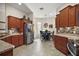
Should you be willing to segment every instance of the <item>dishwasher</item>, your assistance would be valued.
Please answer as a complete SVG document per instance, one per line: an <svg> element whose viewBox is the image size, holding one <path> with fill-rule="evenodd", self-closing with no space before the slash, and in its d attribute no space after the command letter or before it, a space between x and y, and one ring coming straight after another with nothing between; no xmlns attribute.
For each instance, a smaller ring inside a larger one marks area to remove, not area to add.
<svg viewBox="0 0 79 59"><path fill-rule="evenodd" d="M75 41L70 39L68 45L67 43L67 47L69 51L72 56L79 56L79 41L77 40Z"/></svg>

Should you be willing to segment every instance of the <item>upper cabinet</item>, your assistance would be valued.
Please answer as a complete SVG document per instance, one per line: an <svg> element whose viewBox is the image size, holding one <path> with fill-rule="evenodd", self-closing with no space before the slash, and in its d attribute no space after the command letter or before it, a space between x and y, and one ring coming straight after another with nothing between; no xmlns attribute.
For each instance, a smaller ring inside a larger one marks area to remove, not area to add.
<svg viewBox="0 0 79 59"><path fill-rule="evenodd" d="M8 27L9 29L14 28L18 28L19 33L20 32L23 32L24 27L24 23L23 19L20 19L12 16L8 16Z"/></svg>
<svg viewBox="0 0 79 59"><path fill-rule="evenodd" d="M60 26L60 22L59 15L60 14L56 15L56 20L55 23L56 21L55 25L56 23L56 28L59 28Z"/></svg>
<svg viewBox="0 0 79 59"><path fill-rule="evenodd" d="M79 26L79 4L78 4L74 6L72 6L70 7L69 12L69 27L78 26Z"/></svg>
<svg viewBox="0 0 79 59"><path fill-rule="evenodd" d="M24 26L25 22L22 20L20 20L20 30L18 31L23 32L24 28Z"/></svg>
<svg viewBox="0 0 79 59"><path fill-rule="evenodd" d="M75 4L76 12L76 25L79 26L79 4L77 4L76 6Z"/></svg>
<svg viewBox="0 0 79 59"><path fill-rule="evenodd" d="M14 17L12 16L8 16L8 26L9 30L11 28L19 28L20 27L20 23L19 18Z"/></svg>
<svg viewBox="0 0 79 59"><path fill-rule="evenodd" d="M58 24L55 25L59 27L70 27L79 26L79 4L72 6L70 6L70 5L65 8L62 10L60 12L59 17L60 15L60 20ZM57 18L57 16L55 17ZM57 24L57 20L56 21ZM61 25L58 25L59 24ZM56 27L56 28L57 28L58 27Z"/></svg>
<svg viewBox="0 0 79 59"><path fill-rule="evenodd" d="M69 9L69 27L77 26L76 25L75 13L76 11L75 10L75 6L71 6Z"/></svg>
<svg viewBox="0 0 79 59"><path fill-rule="evenodd" d="M67 7L60 11L60 27L68 27L68 22L69 18L68 20L69 16L69 10L70 6L67 6Z"/></svg>
<svg viewBox="0 0 79 59"><path fill-rule="evenodd" d="M64 23L63 22L63 14L61 13L58 15L60 16L60 20L59 25L60 23L59 27L63 27Z"/></svg>
<svg viewBox="0 0 79 59"><path fill-rule="evenodd" d="M76 5L71 7L70 6L69 13L69 24L70 28L72 26L79 26L79 4Z"/></svg>

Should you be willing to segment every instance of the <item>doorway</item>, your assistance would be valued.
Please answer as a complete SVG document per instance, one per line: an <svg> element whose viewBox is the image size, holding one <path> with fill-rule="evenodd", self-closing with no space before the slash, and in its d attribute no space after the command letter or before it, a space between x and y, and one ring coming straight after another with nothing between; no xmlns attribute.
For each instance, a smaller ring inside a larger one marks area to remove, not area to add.
<svg viewBox="0 0 79 59"><path fill-rule="evenodd" d="M41 22L37 22L37 37L40 38L40 31L42 30L42 26Z"/></svg>

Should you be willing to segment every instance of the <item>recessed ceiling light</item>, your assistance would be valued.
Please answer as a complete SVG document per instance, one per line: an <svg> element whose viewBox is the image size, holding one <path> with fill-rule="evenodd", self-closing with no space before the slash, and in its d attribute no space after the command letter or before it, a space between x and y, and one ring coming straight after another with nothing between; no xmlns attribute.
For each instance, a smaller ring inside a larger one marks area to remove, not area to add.
<svg viewBox="0 0 79 59"><path fill-rule="evenodd" d="M18 3L18 5L21 5L23 3Z"/></svg>
<svg viewBox="0 0 79 59"><path fill-rule="evenodd" d="M54 14L50 13L48 14L51 16Z"/></svg>
<svg viewBox="0 0 79 59"><path fill-rule="evenodd" d="M45 8L41 7L40 10L43 10Z"/></svg>
<svg viewBox="0 0 79 59"><path fill-rule="evenodd" d="M45 16L47 16L46 13Z"/></svg>

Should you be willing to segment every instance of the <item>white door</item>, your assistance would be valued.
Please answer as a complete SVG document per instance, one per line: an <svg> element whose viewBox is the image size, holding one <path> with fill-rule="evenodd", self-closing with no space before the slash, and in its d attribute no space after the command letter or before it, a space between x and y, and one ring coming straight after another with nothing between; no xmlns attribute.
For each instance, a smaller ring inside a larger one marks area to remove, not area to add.
<svg viewBox="0 0 79 59"><path fill-rule="evenodd" d="M37 33L39 39L40 37L40 31L42 28L41 22L38 22L37 25Z"/></svg>

